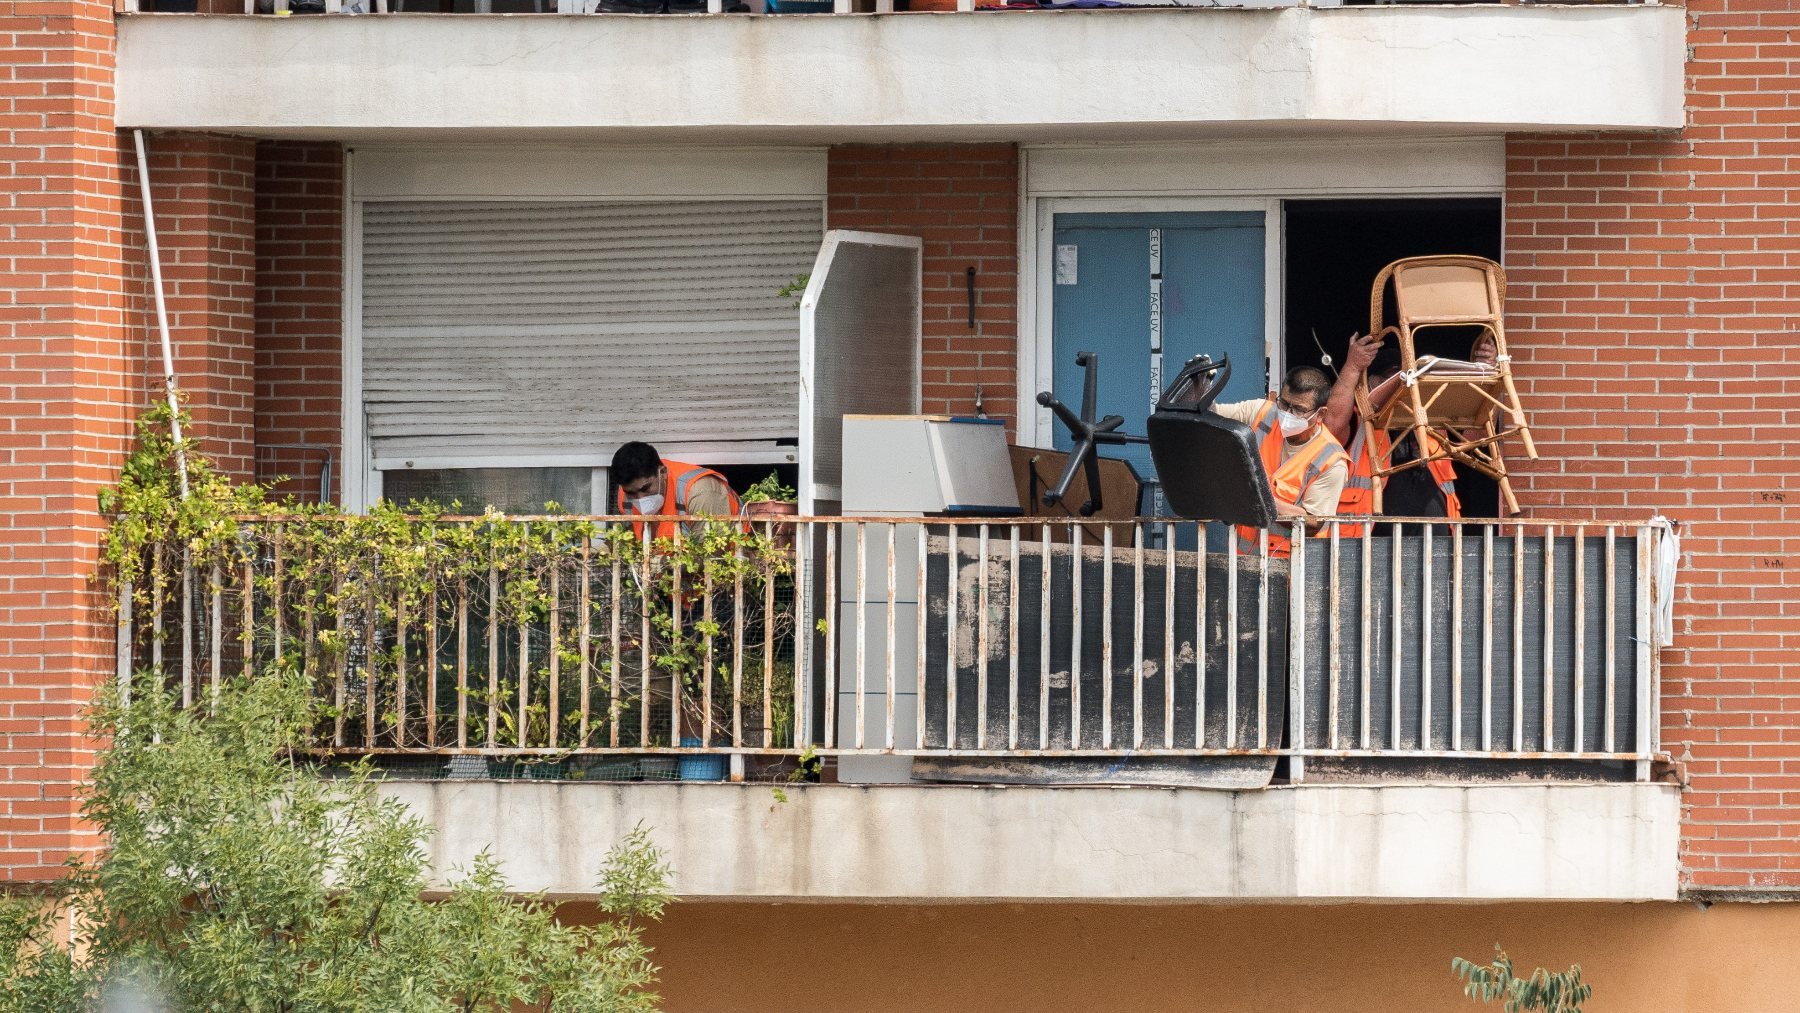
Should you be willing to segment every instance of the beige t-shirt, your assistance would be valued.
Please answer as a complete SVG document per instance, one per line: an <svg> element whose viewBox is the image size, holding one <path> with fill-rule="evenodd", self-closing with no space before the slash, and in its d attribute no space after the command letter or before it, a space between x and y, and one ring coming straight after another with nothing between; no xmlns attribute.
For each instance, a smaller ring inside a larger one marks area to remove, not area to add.
<svg viewBox="0 0 1800 1013"><path fill-rule="evenodd" d="M1322 473L1306 490L1298 504L1309 516L1330 516L1335 514L1348 476L1346 459L1340 458ZM1259 399L1229 404L1214 404L1213 409L1223 416L1248 426L1254 424L1255 417L1268 399ZM1296 444L1283 439L1280 463L1284 463L1306 444Z"/></svg>
<svg viewBox="0 0 1800 1013"><path fill-rule="evenodd" d="M731 510L728 487L723 481L710 475L701 475L693 480L688 492L685 514L719 517L730 516Z"/></svg>

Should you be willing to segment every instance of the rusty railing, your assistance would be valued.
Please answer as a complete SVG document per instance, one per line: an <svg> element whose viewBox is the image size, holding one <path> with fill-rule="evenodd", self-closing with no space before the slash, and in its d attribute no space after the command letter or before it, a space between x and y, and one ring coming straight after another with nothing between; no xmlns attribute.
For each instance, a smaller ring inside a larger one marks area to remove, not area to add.
<svg viewBox="0 0 1800 1013"><path fill-rule="evenodd" d="M1283 556L1263 533L1256 552L1237 552L1221 527L1157 518L1110 522L1036 519L804 518L726 542L718 567L652 545L623 518L514 518L548 546L506 564L442 552L400 581L392 557L309 544L319 525L266 519L242 524L231 564L196 568L172 545L153 548L143 576L121 598L120 669L156 667L192 702L229 677L286 665L305 673L326 706L318 746L336 753L511 755L605 753L885 754L918 757L1287 756L1295 778L1310 764L1407 759L1603 764L1642 778L1657 754L1654 554L1661 531L1653 525L1561 520L1394 521L1363 537L1333 522ZM411 521L439 533L483 519Z"/></svg>

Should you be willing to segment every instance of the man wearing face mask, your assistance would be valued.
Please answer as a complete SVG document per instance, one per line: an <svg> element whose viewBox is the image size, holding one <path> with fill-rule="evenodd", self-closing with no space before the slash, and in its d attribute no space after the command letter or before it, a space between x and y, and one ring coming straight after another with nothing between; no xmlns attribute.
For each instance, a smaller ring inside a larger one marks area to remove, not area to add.
<svg viewBox="0 0 1800 1013"><path fill-rule="evenodd" d="M1271 484L1278 516L1285 519L1334 515L1348 475L1348 459L1343 449L1319 421L1331 383L1323 372L1313 367L1297 367L1286 373L1280 391L1261 400L1214 406L1215 412L1251 427L1259 442L1262 461ZM1236 544L1242 552L1257 552L1259 529L1239 525ZM1272 556L1288 556L1290 546L1288 537L1270 531L1268 548ZM1317 533L1320 524L1308 524L1308 533Z"/></svg>
<svg viewBox="0 0 1800 1013"><path fill-rule="evenodd" d="M621 513L645 516L662 515L684 515L700 517L730 517L739 513L740 501L723 476L707 468L670 460L664 461L652 445L634 441L622 445L613 456L610 475L618 489L617 504ZM656 539L674 539L675 521L658 521L651 535ZM642 525L634 525L641 535Z"/></svg>

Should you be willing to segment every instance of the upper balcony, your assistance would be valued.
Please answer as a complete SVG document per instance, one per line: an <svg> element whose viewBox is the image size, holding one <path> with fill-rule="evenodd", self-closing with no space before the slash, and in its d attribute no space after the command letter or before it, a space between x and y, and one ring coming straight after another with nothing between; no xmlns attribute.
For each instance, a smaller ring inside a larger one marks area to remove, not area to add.
<svg viewBox="0 0 1800 1013"><path fill-rule="evenodd" d="M1684 9L1657 5L1508 6L1471 4L1350 7L1134 8L819 16L571 14L446 16L418 14L307 17L126 15L118 28L118 126L350 140L412 136L824 142L985 139L1019 140L1162 139L1250 133L1491 133L1519 130L1653 130L1683 125Z"/></svg>

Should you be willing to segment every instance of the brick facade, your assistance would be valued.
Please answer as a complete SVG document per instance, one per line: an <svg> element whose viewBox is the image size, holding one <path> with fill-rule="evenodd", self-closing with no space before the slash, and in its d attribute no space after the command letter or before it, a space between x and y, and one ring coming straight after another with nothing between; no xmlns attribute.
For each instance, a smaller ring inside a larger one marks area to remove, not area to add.
<svg viewBox="0 0 1800 1013"><path fill-rule="evenodd" d="M254 142L246 138L159 134L147 136L147 150L176 371L200 448L229 476L246 479L252 476L255 437L254 340ZM154 320L135 164L130 167L126 196L129 203L127 266L134 280L134 299L144 306L145 339L154 339ZM152 397L162 385L160 352L146 349L145 394Z"/></svg>
<svg viewBox="0 0 1800 1013"><path fill-rule="evenodd" d="M314 142L262 142L256 152L256 368L255 431L259 455L258 480L285 479L279 490L308 498L318 495L320 468L327 453L334 455L330 495L334 502L341 489L341 452L344 156L341 144Z"/></svg>
<svg viewBox="0 0 1800 1013"><path fill-rule="evenodd" d="M924 240L923 406L925 411L974 414L978 386L986 413L1014 424L1016 419L1018 155L1016 144L973 145L848 145L831 148L828 175L828 227L916 235ZM970 328L967 268L976 268L974 326Z"/></svg>
<svg viewBox="0 0 1800 1013"><path fill-rule="evenodd" d="M77 788L93 757L82 714L97 684L114 673L111 606L96 590L103 522L97 511L98 490L116 482L134 418L163 382L132 139L112 129L112 5L67 2L12 5L0 20L12 72L0 95L0 145L16 179L6 194L0 237L6 251L0 363L10 407L0 440L0 502L9 521L0 576L0 648L7 676L0 700L5 776L0 782L0 879L22 883L54 876L67 856L95 845L78 820ZM149 149L176 367L186 388L203 448L233 474L248 476L252 445L252 148L248 141L209 137L153 137Z"/></svg>
<svg viewBox="0 0 1800 1013"><path fill-rule="evenodd" d="M102 527L95 506L97 489L115 480L127 431L129 387L137 368L121 257L124 153L113 129L113 14L110 2L46 1L0 7L0 46L7 54L7 73L0 87L0 152L12 177L0 198L0 291L0 376L9 406L0 433L0 513L6 518L0 593L0 764L0 878L10 883L52 877L65 857L94 843L78 826L75 789L92 759L81 711L97 679L112 668L109 630L92 582Z"/></svg>
<svg viewBox="0 0 1800 1013"><path fill-rule="evenodd" d="M1538 515L1637 519L1659 511L1685 524L1677 645L1664 655L1663 740L1690 775L1683 861L1693 888L1800 888L1800 563L1800 461L1789 455L1800 408L1800 46L1800 12L1776 0L1694 0L1690 5L1689 128L1661 136L1516 135L1507 139L1506 249L1515 362L1544 459L1514 462L1519 498ZM10 73L0 92L0 148L14 169L0 221L8 302L0 308L0 366L12 407L0 432L0 496L8 521L0 579L0 651L7 676L0 690L0 877L20 881L48 876L69 851L92 844L75 823L74 789L90 756L79 713L94 683L112 672L110 625L93 583L102 526L94 494L115 479L132 414L160 379L129 141L112 130L113 6L88 0L44 0L0 10ZM342 485L343 151L337 143L154 136L152 161L179 368L206 449L234 473L295 479L289 491L315 491L324 451L335 453L334 497ZM918 235L925 241L924 409L971 414L977 405L1012 424L1018 419L1018 147L991 145L840 145L828 154L828 225ZM967 268L976 268L975 325L968 324Z"/></svg>
<svg viewBox="0 0 1800 1013"><path fill-rule="evenodd" d="M1543 461L1517 465L1521 503L1538 514L1642 518L1659 511L1685 524L1676 647L1664 654L1663 739L1691 777L1684 837L1685 875L1693 888L1800 888L1800 533L1800 459L1793 454L1800 415L1800 109L1800 13L1789 3L1696 0L1690 4L1689 127L1679 135L1647 137L1516 136L1508 140L1506 235L1510 322Z"/></svg>

